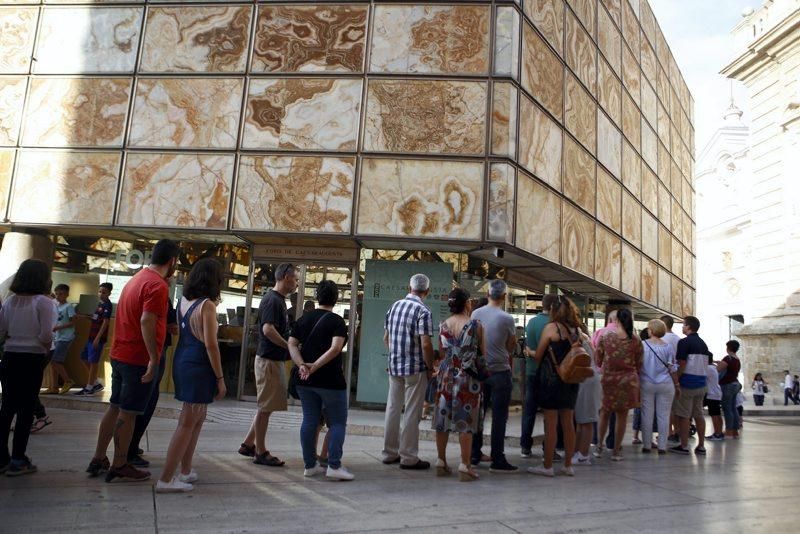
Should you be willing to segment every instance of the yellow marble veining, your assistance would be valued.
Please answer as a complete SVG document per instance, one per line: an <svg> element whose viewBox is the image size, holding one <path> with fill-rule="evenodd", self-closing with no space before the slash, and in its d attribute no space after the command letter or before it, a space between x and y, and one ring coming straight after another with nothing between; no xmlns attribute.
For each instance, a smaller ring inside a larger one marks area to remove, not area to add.
<svg viewBox="0 0 800 534"><path fill-rule="evenodd" d="M27 74L30 65L39 10L37 7L0 7L0 73L14 73Z"/></svg>
<svg viewBox="0 0 800 534"><path fill-rule="evenodd" d="M623 237L636 247L641 248L642 228L642 210L641 206L632 195L623 190L622 199L622 233Z"/></svg>
<svg viewBox="0 0 800 534"><path fill-rule="evenodd" d="M627 47L622 47L622 80L624 86L637 106L641 104L641 71L639 66L633 55Z"/></svg>
<svg viewBox="0 0 800 534"><path fill-rule="evenodd" d="M522 56L522 72L521 81L522 87L541 103L558 121L562 120L564 71L562 63L530 26L527 22L523 27Z"/></svg>
<svg viewBox="0 0 800 534"><path fill-rule="evenodd" d="M601 168L597 168L597 219L619 234L622 230L622 188L621 183Z"/></svg>
<svg viewBox="0 0 800 534"><path fill-rule="evenodd" d="M0 77L0 146L15 146L18 141L27 81L25 77L9 76L11 77Z"/></svg>
<svg viewBox="0 0 800 534"><path fill-rule="evenodd" d="M235 157L231 154L212 154L170 153L166 154L134 152L127 154L117 223L121 225L183 227L194 228L226 229Z"/></svg>
<svg viewBox="0 0 800 534"><path fill-rule="evenodd" d="M19 153L18 171L15 176L9 217L12 222L20 223L82 224L111 225L117 184L119 174L120 156L119 152L79 152L32 150L24 150Z"/></svg>
<svg viewBox="0 0 800 534"><path fill-rule="evenodd" d="M591 154L596 153L597 137L596 125L597 105L590 95L573 75L568 73L566 79L564 124L569 132L573 134Z"/></svg>
<svg viewBox="0 0 800 534"><path fill-rule="evenodd" d="M580 25L576 17L569 11L566 17L566 55L567 63L570 67L587 87L593 95L596 90L596 62L597 50L592 40L586 32Z"/></svg>
<svg viewBox="0 0 800 534"><path fill-rule="evenodd" d="M598 0L567 0L568 3L582 24L583 24L590 36L594 37L596 34L596 17Z"/></svg>
<svg viewBox="0 0 800 534"><path fill-rule="evenodd" d="M598 10L598 47L614 71L619 76L621 76L621 46L622 40L621 35L611 18L601 6Z"/></svg>
<svg viewBox="0 0 800 534"><path fill-rule="evenodd" d="M671 198L668 193L667 189L660 181L658 184L658 217L661 223L670 231L671 213Z"/></svg>
<svg viewBox="0 0 800 534"><path fill-rule="evenodd" d="M642 188L641 199L642 203L652 214L657 215L658 213L658 181L654 173L644 164L642 167Z"/></svg>
<svg viewBox="0 0 800 534"><path fill-rule="evenodd" d="M565 201L563 205L562 224L562 265L590 277L594 276L595 265L593 252L595 245L595 224L593 220Z"/></svg>
<svg viewBox="0 0 800 534"><path fill-rule="evenodd" d="M357 229L359 234L410 237L428 237L458 239L479 239L481 235L484 163L454 161L382 159L367 158L363 161L361 171Z"/></svg>
<svg viewBox="0 0 800 534"><path fill-rule="evenodd" d="M621 26L623 38L631 49L636 52L635 60L638 64L640 45L640 29L638 19L629 2L622 0Z"/></svg>
<svg viewBox="0 0 800 534"><path fill-rule="evenodd" d="M641 270L642 274L641 279L641 299L653 305L658 305L658 268L656 263L643 256L641 259L642 261Z"/></svg>
<svg viewBox="0 0 800 534"><path fill-rule="evenodd" d="M14 163L15 151L11 149L0 149L0 217L5 218L6 210Z"/></svg>
<svg viewBox="0 0 800 534"><path fill-rule="evenodd" d="M646 211L642 211L642 244L641 249L644 254L655 260L659 258L659 226L656 218Z"/></svg>
<svg viewBox="0 0 800 534"><path fill-rule="evenodd" d="M652 128L648 124L644 117L642 117L641 126L641 154L644 160L654 172L658 172L658 143L656 135Z"/></svg>
<svg viewBox="0 0 800 534"><path fill-rule="evenodd" d="M658 307L664 310L670 311L672 303L671 281L671 277L665 269L659 268L658 271Z"/></svg>
<svg viewBox="0 0 800 534"><path fill-rule="evenodd" d="M515 191L516 175L514 167L503 163L492 163L490 167L489 198L487 224L488 222L488 239L510 243L513 243Z"/></svg>
<svg viewBox="0 0 800 534"><path fill-rule="evenodd" d="M672 239L672 273L678 277L683 279L683 249L678 239L673 236Z"/></svg>
<svg viewBox="0 0 800 534"><path fill-rule="evenodd" d="M524 13L528 16L536 27L559 54L563 56L564 40L564 0L526 0L523 4Z"/></svg>
<svg viewBox="0 0 800 534"><path fill-rule="evenodd" d="M622 83L614 74L608 63L600 57L598 64L598 92L597 97L600 104L612 120L618 127L622 127Z"/></svg>
<svg viewBox="0 0 800 534"><path fill-rule="evenodd" d="M622 98L622 129L626 138L636 150L637 152L641 149L642 131L642 126L643 120L640 113L633 100L627 94L623 93Z"/></svg>
<svg viewBox="0 0 800 534"><path fill-rule="evenodd" d="M671 269L672 254L671 249L672 242L670 233L663 225L659 224L658 227L658 261L661 266L668 270Z"/></svg>
<svg viewBox="0 0 800 534"><path fill-rule="evenodd" d="M538 178L546 182L556 189L561 189L561 177L562 129L526 96L522 95L520 102L519 163Z"/></svg>
<svg viewBox="0 0 800 534"><path fill-rule="evenodd" d="M683 284L682 292L681 315L686 316L694 314L694 293L689 286Z"/></svg>
<svg viewBox="0 0 800 534"><path fill-rule="evenodd" d="M565 196L591 214L595 215L596 193L596 164L591 155L580 147L580 145L570 138L566 136L564 147L564 170L563 191Z"/></svg>
<svg viewBox="0 0 800 534"><path fill-rule="evenodd" d="M622 134L602 111L597 112L597 138L598 142L597 153L597 159L603 165L617 178L621 178L622 152Z"/></svg>
<svg viewBox="0 0 800 534"><path fill-rule="evenodd" d="M241 157L233 217L233 227L238 229L289 232L315 232L348 233L351 228L352 201L355 178L355 157L323 157L250 155Z"/></svg>
<svg viewBox="0 0 800 534"><path fill-rule="evenodd" d="M601 5L598 5L598 11L602 10L602 6L605 6L609 13L612 19L617 25L621 25L621 4L627 3L627 0L601 0Z"/></svg>
<svg viewBox="0 0 800 534"><path fill-rule="evenodd" d="M561 231L561 208L562 202L559 196L532 178L521 172L518 180L516 224L516 246L522 249L557 263L560 259Z"/></svg>
<svg viewBox="0 0 800 534"><path fill-rule="evenodd" d="M641 294L641 267L642 263L641 254L634 248L622 242L621 259L621 284L620 289L627 294L635 298L640 298Z"/></svg>
<svg viewBox="0 0 800 534"><path fill-rule="evenodd" d="M492 139L492 155L504 156L514 159L516 156L518 112L517 97L518 92L515 86L509 83L495 82L493 86Z"/></svg>
<svg viewBox="0 0 800 534"><path fill-rule="evenodd" d="M595 259L596 265L595 274L595 278L599 281L611 287L619 289L621 276L621 241L618 236L598 225L596 229L596 255Z"/></svg>
<svg viewBox="0 0 800 534"><path fill-rule="evenodd" d="M622 148L622 157L621 176L623 184L636 198L641 198L642 168L641 160L638 154L629 143L623 141Z"/></svg>

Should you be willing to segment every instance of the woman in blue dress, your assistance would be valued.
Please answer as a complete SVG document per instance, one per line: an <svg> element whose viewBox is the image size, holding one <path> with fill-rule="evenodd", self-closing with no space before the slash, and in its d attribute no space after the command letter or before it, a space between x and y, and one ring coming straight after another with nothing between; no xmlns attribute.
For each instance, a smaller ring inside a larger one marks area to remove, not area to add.
<svg viewBox="0 0 800 534"><path fill-rule="evenodd" d="M223 280L223 269L221 263L212 258L204 258L195 263L186 280L177 310L180 335L173 362L173 376L176 400L184 402L176 430L171 440L162 474L156 485L156 492L178 492L191 491L198 478L196 471L192 468L192 460L201 428L205 419L208 404L225 396L226 392L217 337L218 327L216 309ZM180 473L176 472L180 464Z"/></svg>

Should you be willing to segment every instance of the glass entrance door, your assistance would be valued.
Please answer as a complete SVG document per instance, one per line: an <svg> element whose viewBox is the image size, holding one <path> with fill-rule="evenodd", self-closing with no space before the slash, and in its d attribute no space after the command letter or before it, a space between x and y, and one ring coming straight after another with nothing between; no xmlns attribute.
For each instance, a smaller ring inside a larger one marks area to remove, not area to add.
<svg viewBox="0 0 800 534"><path fill-rule="evenodd" d="M355 267L320 263L296 264L298 275L298 286L296 292L287 296L286 301L290 325L301 317L307 307L316 307L315 291L320 282L324 280L333 280L339 288L339 299L333 311L344 318L350 333L350 339L343 352L343 359L345 363L345 375L349 384L352 367L352 342L355 332L355 314L353 309L355 292L353 283ZM258 316L258 308L262 298L275 283L275 270L280 262L273 260L255 260L251 268L252 277L251 282L252 291L247 307L247 337L242 356L240 397L244 400L256 400L256 388L253 368L260 335L260 326ZM292 362L286 363L287 377Z"/></svg>

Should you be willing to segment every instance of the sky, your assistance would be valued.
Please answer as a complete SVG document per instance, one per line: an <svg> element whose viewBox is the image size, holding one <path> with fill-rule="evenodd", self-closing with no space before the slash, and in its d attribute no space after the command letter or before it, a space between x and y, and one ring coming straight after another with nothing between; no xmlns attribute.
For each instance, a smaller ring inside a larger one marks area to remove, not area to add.
<svg viewBox="0 0 800 534"><path fill-rule="evenodd" d="M758 8L764 0L648 0L689 87L695 99L696 150L698 155L721 122L723 113L730 101L731 82L717 73L743 51L734 46L730 31L742 18L741 14L747 7ZM748 119L745 92L739 82L733 82L735 103L745 111L744 121Z"/></svg>

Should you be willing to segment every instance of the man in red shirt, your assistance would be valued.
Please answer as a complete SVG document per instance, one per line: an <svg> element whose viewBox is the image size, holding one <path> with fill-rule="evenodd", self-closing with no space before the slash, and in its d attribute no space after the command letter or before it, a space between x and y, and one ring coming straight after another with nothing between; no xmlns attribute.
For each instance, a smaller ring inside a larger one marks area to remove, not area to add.
<svg viewBox="0 0 800 534"><path fill-rule="evenodd" d="M106 483L118 479L125 481L135 481L148 480L150 472L137 469L128 463L128 448L130 444L136 416L144 412L153 387L159 387L154 378L158 370L159 359L166 335L166 324L168 293L168 280L174 273L180 250L176 242L164 239L157 242L153 248L150 265L144 268L128 281L121 293L117 307L115 334L110 354L112 370L112 392L109 406L100 424L95 455L86 470L92 478L107 470ZM113 436L115 450L113 464L109 465L106 454L109 443Z"/></svg>

